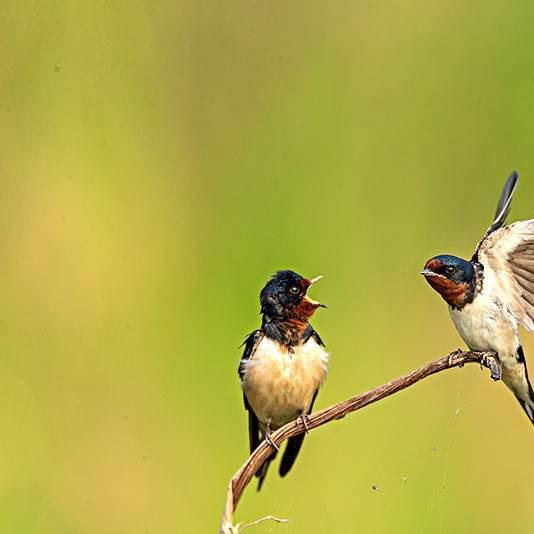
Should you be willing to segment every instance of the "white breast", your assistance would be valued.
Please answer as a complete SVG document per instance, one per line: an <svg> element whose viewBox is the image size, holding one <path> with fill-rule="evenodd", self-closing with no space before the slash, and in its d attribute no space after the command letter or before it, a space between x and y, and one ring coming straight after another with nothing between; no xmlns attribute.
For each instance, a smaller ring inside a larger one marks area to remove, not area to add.
<svg viewBox="0 0 534 534"><path fill-rule="evenodd" d="M514 356L520 343L518 333L517 323L507 308L505 304L499 297L499 291L493 285L490 276L484 278L484 285L481 291L475 298L472 303L468 304L461 310L449 308L452 319L459 333L471 350L484 351L489 350L498 352L502 362L509 356Z"/></svg>
<svg viewBox="0 0 534 534"><path fill-rule="evenodd" d="M243 390L251 407L260 421L264 425L270 422L271 428L275 429L298 417L302 413L309 409L313 396L324 380L327 372L328 353L312 338L303 345L295 347L293 353L289 352L274 341L264 337L250 360L245 361L245 369L242 385Z"/></svg>

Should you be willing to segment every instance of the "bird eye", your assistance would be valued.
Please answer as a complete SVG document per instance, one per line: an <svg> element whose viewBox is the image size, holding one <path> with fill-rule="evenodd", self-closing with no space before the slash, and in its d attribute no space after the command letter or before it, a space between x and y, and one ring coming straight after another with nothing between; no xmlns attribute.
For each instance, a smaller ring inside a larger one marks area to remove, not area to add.
<svg viewBox="0 0 534 534"><path fill-rule="evenodd" d="M299 288L296 286L294 286L290 288L290 292L293 294L297 294L299 292Z"/></svg>
<svg viewBox="0 0 534 534"><path fill-rule="evenodd" d="M456 272L456 268L454 266L448 265L445 270L447 274L454 274Z"/></svg>

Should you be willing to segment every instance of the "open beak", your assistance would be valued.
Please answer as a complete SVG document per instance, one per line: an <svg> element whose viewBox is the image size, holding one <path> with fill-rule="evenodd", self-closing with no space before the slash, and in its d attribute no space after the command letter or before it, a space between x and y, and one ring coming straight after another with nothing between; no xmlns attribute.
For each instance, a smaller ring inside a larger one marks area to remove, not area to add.
<svg viewBox="0 0 534 534"><path fill-rule="evenodd" d="M312 299L307 295L305 295L303 299L317 307L327 308L327 306L319 302ZM320 275L308 281L310 282L309 287L310 287L318 281L324 276Z"/></svg>

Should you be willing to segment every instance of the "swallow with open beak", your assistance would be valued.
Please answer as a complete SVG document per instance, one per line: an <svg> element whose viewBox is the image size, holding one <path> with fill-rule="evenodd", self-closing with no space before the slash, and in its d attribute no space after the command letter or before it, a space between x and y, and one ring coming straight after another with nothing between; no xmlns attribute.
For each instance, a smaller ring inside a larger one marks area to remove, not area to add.
<svg viewBox="0 0 534 534"><path fill-rule="evenodd" d="M323 341L308 322L318 307L327 307L306 295L310 287L322 277L308 279L290 270L283 270L276 273L267 283L260 293L260 301L262 320L261 328L251 333L244 342L244 351L239 367L239 375L244 396L244 404L248 412L250 452L254 451L262 439L268 440L275 452L256 473L259 478L258 491L262 486L270 462L275 458L278 448L270 438L271 432L291 421L299 418L306 429L308 415L311 411L319 388L326 377L328 357ZM289 439L280 464L279 473L283 477L288 473L295 461L303 442L304 434Z"/></svg>
<svg viewBox="0 0 534 534"><path fill-rule="evenodd" d="M532 423L534 423L534 393L528 377L527 366L518 331L519 324L534 333L534 220L520 221L503 227L509 210L513 194L518 182L518 175L514 171L506 182L498 204L494 221L479 242L470 261L448 255L439 255L428 260L422 273L431 287L437 291L448 304L453 323L461 336L472 351L492 351L497 354L502 370L502 379L515 396Z"/></svg>

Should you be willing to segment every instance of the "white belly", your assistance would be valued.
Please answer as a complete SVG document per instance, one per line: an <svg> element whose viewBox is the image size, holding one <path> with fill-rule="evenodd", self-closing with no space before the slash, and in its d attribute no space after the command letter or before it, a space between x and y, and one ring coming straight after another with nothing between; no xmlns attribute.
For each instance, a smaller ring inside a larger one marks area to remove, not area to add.
<svg viewBox="0 0 534 534"><path fill-rule="evenodd" d="M264 337L257 348L252 358L245 362L245 371L242 383L243 390L251 407L263 426L270 422L271 429L275 429L298 417L302 413L309 409L313 396L324 380L327 372L328 353L312 338L305 344L294 348L294 352L290 353L268 338Z"/></svg>
<svg viewBox="0 0 534 534"><path fill-rule="evenodd" d="M498 295L498 293L484 288L472 303L468 304L461 310L456 310L449 307L450 312L453 322L461 336L471 350L480 351L494 351L498 353L501 363L506 367L508 363L515 366L517 350L520 343L517 323L507 309L504 303L497 298L491 298L487 294Z"/></svg>

